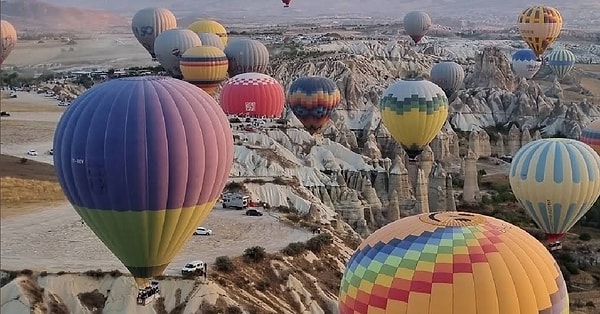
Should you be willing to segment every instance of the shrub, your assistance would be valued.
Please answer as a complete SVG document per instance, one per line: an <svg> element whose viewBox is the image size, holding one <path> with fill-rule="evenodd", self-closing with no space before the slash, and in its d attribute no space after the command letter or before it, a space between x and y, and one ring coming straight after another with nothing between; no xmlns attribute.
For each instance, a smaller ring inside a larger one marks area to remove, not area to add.
<svg viewBox="0 0 600 314"><path fill-rule="evenodd" d="M564 279L566 282L570 282L571 278L571 274L570 273L564 265L560 265L560 269Z"/></svg>
<svg viewBox="0 0 600 314"><path fill-rule="evenodd" d="M295 213L287 213L285 217L290 221L294 223L295 223L299 222L302 218L302 217Z"/></svg>
<svg viewBox="0 0 600 314"><path fill-rule="evenodd" d="M28 159L26 158L21 158L20 160L20 164L26 164L28 163Z"/></svg>
<svg viewBox="0 0 600 314"><path fill-rule="evenodd" d="M110 276L114 278L119 277L123 275L119 270L113 270L111 271L110 272Z"/></svg>
<svg viewBox="0 0 600 314"><path fill-rule="evenodd" d="M333 243L333 239L331 235L327 233L322 233L306 241L306 247L311 251L316 253L321 251L324 247Z"/></svg>
<svg viewBox="0 0 600 314"><path fill-rule="evenodd" d="M90 277L98 278L102 278L106 275L105 274L101 269L96 269L98 270L89 270L84 273L86 275Z"/></svg>
<svg viewBox="0 0 600 314"><path fill-rule="evenodd" d="M243 312L241 308L235 305L232 305L228 306L225 313L228 314L242 314Z"/></svg>
<svg viewBox="0 0 600 314"><path fill-rule="evenodd" d="M20 271L21 276L22 275L29 276L33 275L33 271L29 269L24 269Z"/></svg>
<svg viewBox="0 0 600 314"><path fill-rule="evenodd" d="M285 254L289 256L296 256L301 254L305 252L306 250L306 244L303 242L293 242L288 244L282 251Z"/></svg>
<svg viewBox="0 0 600 314"><path fill-rule="evenodd" d="M591 307L595 308L595 305L593 301L587 301L585 305L587 307Z"/></svg>
<svg viewBox="0 0 600 314"><path fill-rule="evenodd" d="M44 271L40 272L40 277L46 277L48 275L47 271Z"/></svg>
<svg viewBox="0 0 600 314"><path fill-rule="evenodd" d="M575 263L565 263L565 267L570 274L575 275L579 274L579 269Z"/></svg>
<svg viewBox="0 0 600 314"><path fill-rule="evenodd" d="M217 271L226 272L230 272L235 270L235 266L231 260L228 256L220 256L216 258L215 262L215 266Z"/></svg>
<svg viewBox="0 0 600 314"><path fill-rule="evenodd" d="M581 233L579 236L579 240L584 241L590 241L591 239L591 235L588 233Z"/></svg>
<svg viewBox="0 0 600 314"><path fill-rule="evenodd" d="M243 256L245 261L249 262L253 262L256 263L262 261L266 256L266 252L264 248L259 246L256 246L245 249Z"/></svg>
<svg viewBox="0 0 600 314"><path fill-rule="evenodd" d="M256 287L257 290L263 292L267 290L270 286L270 283L267 281L261 281L257 283L255 287Z"/></svg>

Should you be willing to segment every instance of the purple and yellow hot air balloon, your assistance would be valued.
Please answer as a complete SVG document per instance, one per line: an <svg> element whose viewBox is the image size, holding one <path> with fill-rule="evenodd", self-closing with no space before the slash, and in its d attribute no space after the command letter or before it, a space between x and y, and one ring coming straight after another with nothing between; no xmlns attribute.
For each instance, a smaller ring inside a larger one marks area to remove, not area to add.
<svg viewBox="0 0 600 314"><path fill-rule="evenodd" d="M330 120L331 113L339 104L341 100L341 94L336 84L330 79L324 77L314 76L307 76L296 79L290 86L288 96L288 102L292 111L295 115L303 124L308 132L312 134L316 133L322 130Z"/></svg>
<svg viewBox="0 0 600 314"><path fill-rule="evenodd" d="M228 59L222 50L213 46L198 46L187 49L180 60L180 69L184 80L201 88L208 93L212 95L215 91L219 84L227 79Z"/></svg>
<svg viewBox="0 0 600 314"><path fill-rule="evenodd" d="M569 313L569 299L566 285L560 270L553 257L542 244L522 229L501 220L473 213L455 212L440 212L415 215L393 222L371 234L358 248L349 260L342 278L338 302L340 314L441 314L498 314L531 313L564 314Z"/></svg>
<svg viewBox="0 0 600 314"><path fill-rule="evenodd" d="M101 240L129 270L141 288L147 286L150 278L160 275L192 235L197 226L205 219L219 198L228 177L233 161L233 139L228 120L216 101L208 94L191 84L173 78L147 76L112 80L93 87L77 98L60 119L54 139L54 163L61 187L70 202L85 222Z"/></svg>

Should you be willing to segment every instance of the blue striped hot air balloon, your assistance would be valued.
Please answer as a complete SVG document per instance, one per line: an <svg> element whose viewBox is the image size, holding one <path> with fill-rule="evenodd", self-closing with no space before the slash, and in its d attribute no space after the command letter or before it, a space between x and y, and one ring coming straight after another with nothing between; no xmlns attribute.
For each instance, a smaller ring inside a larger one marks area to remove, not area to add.
<svg viewBox="0 0 600 314"><path fill-rule="evenodd" d="M591 207L600 195L600 156L588 145L577 140L558 138L538 140L528 143L517 152L512 161L509 177L512 191L525 210L545 233L549 242L557 242Z"/></svg>
<svg viewBox="0 0 600 314"><path fill-rule="evenodd" d="M204 91L184 81L166 77L136 77L112 80L93 87L77 98L60 119L54 139L54 164L60 184L67 198L89 227L128 269L142 288L149 284L147 279L161 274L213 208L223 190L233 162L233 139L228 120L216 101Z"/></svg>
<svg viewBox="0 0 600 314"><path fill-rule="evenodd" d="M328 78L316 76L307 76L296 79L290 86L288 96L288 101L291 109L297 118L302 122L306 129L312 134L320 131L329 122L331 114L341 101L341 93L334 81Z"/></svg>
<svg viewBox="0 0 600 314"><path fill-rule="evenodd" d="M534 77L541 67L542 63L531 49L520 49L515 52L512 56L512 63L511 61L512 68L516 75L523 78L530 79Z"/></svg>
<svg viewBox="0 0 600 314"><path fill-rule="evenodd" d="M552 70L553 72L558 78L560 80L564 79L569 72L573 69L576 59L575 55L571 51L564 49L556 49L547 55L548 61L548 65Z"/></svg>

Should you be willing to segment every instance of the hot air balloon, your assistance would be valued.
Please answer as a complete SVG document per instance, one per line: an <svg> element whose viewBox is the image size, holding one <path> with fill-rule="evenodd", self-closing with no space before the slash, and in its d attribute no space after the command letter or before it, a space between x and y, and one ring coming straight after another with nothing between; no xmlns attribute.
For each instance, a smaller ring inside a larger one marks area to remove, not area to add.
<svg viewBox="0 0 600 314"><path fill-rule="evenodd" d="M515 52L512 56L512 68L516 75L523 78L529 79L533 78L540 68L542 64L538 59L534 52L530 49L522 49Z"/></svg>
<svg viewBox="0 0 600 314"><path fill-rule="evenodd" d="M220 83L227 79L227 73L228 63L227 58L223 52L218 48L211 46L198 46L187 49L180 60L180 69L183 75L184 80L201 88L208 93L212 95Z"/></svg>
<svg viewBox="0 0 600 314"><path fill-rule="evenodd" d="M188 28L189 29L196 33L212 33L217 35L221 40L223 45L227 45L228 39L227 31L223 25L213 20L203 19L204 20L199 20L192 23Z"/></svg>
<svg viewBox="0 0 600 314"><path fill-rule="evenodd" d="M556 39L559 35L562 28L562 17L559 11L553 7L545 6L532 6L523 11L518 18L518 25L521 36L538 58L543 54L546 50Z"/></svg>
<svg viewBox="0 0 600 314"><path fill-rule="evenodd" d="M225 113L244 116L277 118L281 116L285 101L285 94L282 85L275 79L265 74L252 72L237 75L229 79L222 88L220 98L221 107Z"/></svg>
<svg viewBox="0 0 600 314"><path fill-rule="evenodd" d="M289 5L291 2L291 0L282 0L282 3L284 3L284 7L289 7Z"/></svg>
<svg viewBox="0 0 600 314"><path fill-rule="evenodd" d="M558 248L559 241L570 228L588 211L600 195L600 156L590 147L586 144L576 140L560 138L551 138L538 140L528 143L518 150L512 161L509 176L510 184L514 194L526 211L540 228L545 232L551 248Z"/></svg>
<svg viewBox="0 0 600 314"><path fill-rule="evenodd" d="M136 38L140 43L150 54L153 59L156 59L154 44L157 37L163 32L167 30L177 28L177 23L175 15L169 10L164 8L146 8L137 12L133 17L131 27Z"/></svg>
<svg viewBox="0 0 600 314"><path fill-rule="evenodd" d="M443 90L434 83L420 79L404 79L396 82L389 86L383 93L380 103L380 107L383 123L393 137L406 151L409 157L413 159L421 153L422 149L432 141L445 123L448 115L448 100Z"/></svg>
<svg viewBox="0 0 600 314"><path fill-rule="evenodd" d="M447 97L450 97L454 92L460 88L462 84L465 77L465 73L462 67L458 63L450 61L445 61L435 64L432 68L430 74L430 80L434 83L441 87L445 93Z"/></svg>
<svg viewBox="0 0 600 314"><path fill-rule="evenodd" d="M218 35L211 33L199 33L196 35L198 35L201 41L203 46L211 46L216 47L222 50L224 50L225 46Z"/></svg>
<svg viewBox="0 0 600 314"><path fill-rule="evenodd" d="M553 72L557 77L560 80L564 79L569 72L573 69L576 59L575 55L570 51L566 49L555 49L547 55L547 63Z"/></svg>
<svg viewBox="0 0 600 314"><path fill-rule="evenodd" d="M0 20L0 37L1 41L0 50L0 65L2 64L14 48L17 42L17 34L15 29L12 24L5 20Z"/></svg>
<svg viewBox="0 0 600 314"><path fill-rule="evenodd" d="M430 17L426 13L419 11L413 11L406 14L403 21L404 28L407 34L412 38L415 43L417 43L425 36L432 24Z"/></svg>
<svg viewBox="0 0 600 314"><path fill-rule="evenodd" d="M308 131L312 134L320 131L327 123L330 119L330 115L341 101L341 93L334 81L324 77L314 76L307 76L296 79L290 86L288 96L288 101L291 109L295 115L303 124Z"/></svg>
<svg viewBox="0 0 600 314"><path fill-rule="evenodd" d="M600 156L600 119L597 119L588 125L583 129L579 140L593 148Z"/></svg>
<svg viewBox="0 0 600 314"><path fill-rule="evenodd" d="M561 314L569 313L569 298L565 281L560 270L553 257L540 242L518 227L501 220L473 213L457 212L438 212L410 216L391 223L376 231L363 241L347 262L341 281L338 303L339 314L399 314L443 314L534 313Z"/></svg>
<svg viewBox="0 0 600 314"><path fill-rule="evenodd" d="M243 73L254 72L262 73L266 72L269 61L269 52L265 45L260 42L261 41L250 39L234 39L226 46L224 51L228 58L229 62L229 68L228 72L230 77Z"/></svg>
<svg viewBox="0 0 600 314"><path fill-rule="evenodd" d="M67 198L84 221L98 237L129 270L143 292L150 278L161 274L213 208L223 190L233 162L233 139L228 120L215 100L202 90L186 82L167 77L146 76L111 80L95 86L79 96L65 112L59 121L54 140L54 163L59 182Z"/></svg>
<svg viewBox="0 0 600 314"><path fill-rule="evenodd" d="M182 74L180 70L180 61L182 54L190 48L202 45L199 36L192 31L187 29L170 29L160 34L156 39L154 46L156 57L164 69L174 77L181 78Z"/></svg>

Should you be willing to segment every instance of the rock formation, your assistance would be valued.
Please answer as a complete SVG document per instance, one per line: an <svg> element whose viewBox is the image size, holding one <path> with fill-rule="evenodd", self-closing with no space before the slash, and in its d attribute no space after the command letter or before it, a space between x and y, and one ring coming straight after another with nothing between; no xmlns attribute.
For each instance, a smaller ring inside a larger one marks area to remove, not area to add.
<svg viewBox="0 0 600 314"><path fill-rule="evenodd" d="M477 171L477 166L476 164L478 157L473 151L469 150L466 157L463 159L465 160L464 167L465 169L463 193L463 201L467 203L472 203L476 202L480 200L479 188L478 184Z"/></svg>

